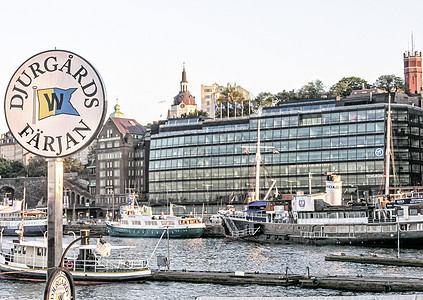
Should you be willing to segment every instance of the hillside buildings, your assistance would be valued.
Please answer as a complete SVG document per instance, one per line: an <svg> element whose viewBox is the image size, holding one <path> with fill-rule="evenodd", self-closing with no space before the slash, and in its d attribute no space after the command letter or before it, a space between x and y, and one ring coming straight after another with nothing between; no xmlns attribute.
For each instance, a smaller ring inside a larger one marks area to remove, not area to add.
<svg viewBox="0 0 423 300"><path fill-rule="evenodd" d="M117 104L114 111L110 116L101 130L98 136L97 143L95 164L96 174L96 206L109 208L113 210L118 210L119 206L126 204L128 200L128 194L135 193L144 199L148 189L146 182L148 177L146 160L148 145L145 140L147 130L134 119L125 118L125 116L120 110L120 106Z"/></svg>
<svg viewBox="0 0 423 300"><path fill-rule="evenodd" d="M1 135L0 142L0 157L9 160L13 160L18 161L26 165L27 165L29 161L34 155L26 150L17 143L10 131L6 133Z"/></svg>
<svg viewBox="0 0 423 300"><path fill-rule="evenodd" d="M250 94L247 90L240 86L235 83L232 87L229 83L225 86L221 86L215 83L210 86L201 85L201 109L206 112L209 117L214 118L216 117L216 102L220 97L225 88L233 87L233 89L239 92L242 96L244 100L251 100Z"/></svg>

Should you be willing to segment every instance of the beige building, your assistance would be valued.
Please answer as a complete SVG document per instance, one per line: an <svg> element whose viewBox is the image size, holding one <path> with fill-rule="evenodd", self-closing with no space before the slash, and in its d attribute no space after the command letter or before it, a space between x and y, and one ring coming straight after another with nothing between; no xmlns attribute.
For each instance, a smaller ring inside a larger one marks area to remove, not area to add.
<svg viewBox="0 0 423 300"><path fill-rule="evenodd" d="M10 132L1 135L0 144L0 157L5 159L8 160L14 160L19 161L26 165L28 164L30 158L35 156L29 152L19 145L13 136Z"/></svg>
<svg viewBox="0 0 423 300"><path fill-rule="evenodd" d="M221 86L216 83L209 86L201 85L201 109L207 113L209 117L215 118L215 108L216 102L220 97L221 93L226 89L224 88L232 87L228 82L226 86ZM252 100L249 92L240 86L235 83L233 86L233 88L242 94L244 100Z"/></svg>

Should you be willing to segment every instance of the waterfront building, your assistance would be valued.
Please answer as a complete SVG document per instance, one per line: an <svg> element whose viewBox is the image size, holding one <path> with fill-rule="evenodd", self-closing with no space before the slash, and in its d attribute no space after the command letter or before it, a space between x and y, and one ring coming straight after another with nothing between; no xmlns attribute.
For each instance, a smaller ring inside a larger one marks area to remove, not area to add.
<svg viewBox="0 0 423 300"><path fill-rule="evenodd" d="M112 210L118 210L118 207L127 203L128 192L136 192L141 198L145 198L147 191L146 177L145 151L146 147L145 137L147 132L146 128L139 124L136 120L127 118L120 110L120 106L116 103L115 110L110 116L102 128L97 139L95 154L96 184L96 207Z"/></svg>
<svg viewBox="0 0 423 300"><path fill-rule="evenodd" d="M381 188L384 176L384 160L386 148L386 122L388 103L388 94L365 94L354 97L288 101L277 107L264 108L261 116L225 119L195 118L173 119L159 122L152 130L149 169L149 200L154 204L164 204L167 200L187 204L219 204L232 200L236 203L242 203L254 189L252 178L255 155L254 147L257 141L257 128L260 120L262 146L268 146L261 151L265 168L276 182L281 193L293 193L297 191L308 191L311 182L312 193L324 192L327 172L342 175L345 200L358 197L363 198L384 192ZM391 185L409 186L422 184L423 148L423 112L419 98L400 93L392 93L393 145L396 175L391 180ZM262 176L261 200L267 190L269 177Z"/></svg>
<svg viewBox="0 0 423 300"><path fill-rule="evenodd" d="M208 116L212 118L216 117L216 102L220 97L221 93L227 88L232 86L228 83L226 87L225 86L221 86L216 83L209 86L201 85L201 109L206 112ZM251 100L250 94L247 90L240 86L235 83L233 88L241 94L244 100Z"/></svg>
<svg viewBox="0 0 423 300"><path fill-rule="evenodd" d="M411 52L405 52L403 56L404 60L404 69L405 89L411 94L421 94L422 90L422 56L421 52L415 51L414 52L414 48Z"/></svg>
<svg viewBox="0 0 423 300"><path fill-rule="evenodd" d="M1 135L0 142L0 157L9 160L13 160L18 161L26 165L27 165L31 157L36 156L26 150L18 144L16 140L10 132L6 133Z"/></svg>
<svg viewBox="0 0 423 300"><path fill-rule="evenodd" d="M188 89L188 83L185 69L185 65L183 65L182 80L180 83L180 91L175 97L169 113L169 118L179 118L184 115L186 116L197 111L197 107L194 96L192 96Z"/></svg>

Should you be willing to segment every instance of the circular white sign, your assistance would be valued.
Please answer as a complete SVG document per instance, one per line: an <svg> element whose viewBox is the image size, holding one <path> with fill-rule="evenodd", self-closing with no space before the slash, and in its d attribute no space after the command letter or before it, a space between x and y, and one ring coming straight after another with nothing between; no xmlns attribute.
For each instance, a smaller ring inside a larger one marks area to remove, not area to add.
<svg viewBox="0 0 423 300"><path fill-rule="evenodd" d="M384 151L383 148L379 148L375 149L375 154L377 157L381 157L384 155Z"/></svg>
<svg viewBox="0 0 423 300"><path fill-rule="evenodd" d="M107 105L105 89L101 77L94 67L85 59L74 53L62 50L52 50L37 54L26 61L19 67L11 79L7 88L5 96L5 114L8 127L19 144L31 153L45 157L64 157L74 153L87 146L96 136L105 118Z"/></svg>

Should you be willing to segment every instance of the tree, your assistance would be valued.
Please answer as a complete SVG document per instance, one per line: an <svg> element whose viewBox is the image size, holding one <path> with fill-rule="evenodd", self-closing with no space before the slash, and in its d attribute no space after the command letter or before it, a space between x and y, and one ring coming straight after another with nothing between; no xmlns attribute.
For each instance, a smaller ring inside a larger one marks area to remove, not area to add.
<svg viewBox="0 0 423 300"><path fill-rule="evenodd" d="M284 102L292 100L297 100L298 98L298 97L294 90L289 91L283 90L283 91L278 93L274 95L275 99L276 105L279 105L283 103Z"/></svg>
<svg viewBox="0 0 423 300"><path fill-rule="evenodd" d="M221 92L217 102L216 104L218 108L218 109L222 109L221 107L222 103L223 105L227 111L222 115L224 116L229 114L229 116L235 116L235 110L238 116L242 114L242 103L246 100L241 92L240 92L234 87L228 84L226 88ZM235 107L239 109L236 111Z"/></svg>
<svg viewBox="0 0 423 300"><path fill-rule="evenodd" d="M33 157L29 160L27 168L29 177L45 177L47 174L47 163L45 159L42 157L37 156Z"/></svg>
<svg viewBox="0 0 423 300"><path fill-rule="evenodd" d="M9 162L10 163L11 171L10 177L24 177L27 175L27 171L25 166L22 162L14 160Z"/></svg>
<svg viewBox="0 0 423 300"><path fill-rule="evenodd" d="M299 95L303 97L304 98L308 98L313 99L322 97L325 92L325 86L321 80L317 79L318 80L312 81L303 86L299 91Z"/></svg>
<svg viewBox="0 0 423 300"><path fill-rule="evenodd" d="M1 178L14 178L20 176L26 176L27 172L25 167L22 163L22 162L14 160L13 161L7 160L3 158L0 158L0 174Z"/></svg>
<svg viewBox="0 0 423 300"><path fill-rule="evenodd" d="M254 105L253 110L256 111L257 111L259 107L270 107L274 105L275 97L276 96L271 93L267 92L263 92L259 93L253 101L252 101Z"/></svg>
<svg viewBox="0 0 423 300"><path fill-rule="evenodd" d="M207 117L208 115L206 111L200 110L196 110L193 112L191 112L187 114L185 113L181 114L181 118L197 117L202 116Z"/></svg>
<svg viewBox="0 0 423 300"><path fill-rule="evenodd" d="M85 167L81 165L79 160L74 158L66 157L63 161L64 169L64 173L77 172L79 175L81 172L84 168Z"/></svg>
<svg viewBox="0 0 423 300"><path fill-rule="evenodd" d="M382 75L378 77L374 85L378 88L381 89L385 90L388 92L397 92L401 90L404 90L404 82L402 78L394 75L390 75Z"/></svg>
<svg viewBox="0 0 423 300"><path fill-rule="evenodd" d="M367 81L361 78L352 76L353 77L345 77L340 80L334 85L330 88L330 92L331 96L335 96L346 97L350 95L351 95L352 91L362 89L364 84L364 88L370 88L371 86Z"/></svg>
<svg viewBox="0 0 423 300"><path fill-rule="evenodd" d="M1 178L8 178L10 177L11 169L10 163L5 159L4 158L0 158L0 174Z"/></svg>

